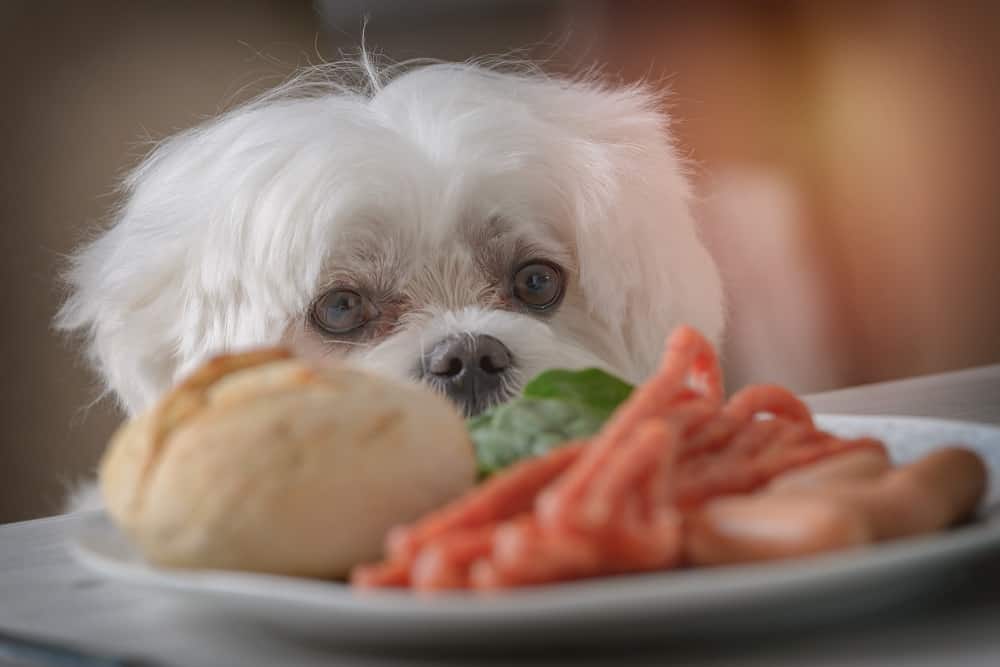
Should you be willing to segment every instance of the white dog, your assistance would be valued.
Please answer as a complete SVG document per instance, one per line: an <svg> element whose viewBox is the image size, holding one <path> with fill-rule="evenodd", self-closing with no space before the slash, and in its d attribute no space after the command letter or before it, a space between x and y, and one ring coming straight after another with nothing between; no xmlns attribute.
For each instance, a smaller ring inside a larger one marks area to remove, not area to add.
<svg viewBox="0 0 1000 667"><path fill-rule="evenodd" d="M353 88L329 82L326 69L313 70L276 91L160 144L126 181L126 196L112 226L76 254L69 278L71 293L57 320L61 329L85 331L93 363L129 413L138 413L205 358L222 351L285 343L312 354L342 356L383 373L424 381L446 393L469 415L514 395L525 381L544 368L597 366L637 383L655 369L667 333L678 323L689 323L717 342L723 327L723 297L717 270L700 240L688 207L689 189L656 94L640 86L612 89L591 80L564 80L533 73L502 72L473 65L436 64L418 67L395 76L371 75L365 85Z"/></svg>

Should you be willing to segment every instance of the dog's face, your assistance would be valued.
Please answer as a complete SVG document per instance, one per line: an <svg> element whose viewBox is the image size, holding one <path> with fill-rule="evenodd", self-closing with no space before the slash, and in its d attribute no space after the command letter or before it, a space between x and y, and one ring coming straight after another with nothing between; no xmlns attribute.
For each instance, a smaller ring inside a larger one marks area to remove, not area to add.
<svg viewBox="0 0 1000 667"><path fill-rule="evenodd" d="M496 207L471 206L437 213L436 219L422 224L405 216L344 225L332 244L323 281L305 313L292 325L288 338L306 354L343 356L384 373L423 381L445 393L471 415L514 395L524 381L545 368L595 366L615 370L628 369L628 357L621 338L590 315L594 308L581 288L574 240L542 220L509 219Z"/></svg>
<svg viewBox="0 0 1000 667"><path fill-rule="evenodd" d="M469 415L512 396L528 378L546 368L598 366L637 382L654 369L666 334L678 323L689 323L716 339L722 328L722 299L718 276L695 231L688 209L686 185L653 98L639 89L609 91L592 84L495 73L468 66L430 66L410 72L364 96L326 87L303 96L301 83L162 144L128 181L129 195L115 225L78 255L70 279L74 291L62 312L62 327L89 329L92 354L107 381L133 413L142 409L178 378L215 352L285 342L310 355L343 357L386 374L425 382L447 394Z"/></svg>

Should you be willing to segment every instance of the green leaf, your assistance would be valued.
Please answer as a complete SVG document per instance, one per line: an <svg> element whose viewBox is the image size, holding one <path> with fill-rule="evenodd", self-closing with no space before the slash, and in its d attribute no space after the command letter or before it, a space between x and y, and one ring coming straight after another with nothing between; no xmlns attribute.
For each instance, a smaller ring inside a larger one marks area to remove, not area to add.
<svg viewBox="0 0 1000 667"><path fill-rule="evenodd" d="M524 387L523 393L524 397L549 398L582 403L587 406L610 414L628 397L633 389L631 385L614 376L599 369L593 368L578 371L560 370L549 370L538 375Z"/></svg>
<svg viewBox="0 0 1000 667"><path fill-rule="evenodd" d="M632 386L596 368L581 371L552 370L542 373L526 385L522 396L468 420L467 424L476 450L480 474L484 476L505 468L522 459L539 456L569 441L588 437L599 431L608 417L630 394Z"/></svg>

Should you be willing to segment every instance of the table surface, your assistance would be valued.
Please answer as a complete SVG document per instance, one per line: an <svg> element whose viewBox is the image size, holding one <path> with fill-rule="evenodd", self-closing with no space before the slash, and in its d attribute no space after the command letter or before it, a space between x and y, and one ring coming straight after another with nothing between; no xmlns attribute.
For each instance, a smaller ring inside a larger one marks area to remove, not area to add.
<svg viewBox="0 0 1000 667"><path fill-rule="evenodd" d="M178 607L176 601L98 577L80 567L68 555L65 535L76 524L74 516L61 516L0 526L0 664L34 665L29 662L3 663L3 633L25 634L107 654L132 657L151 665L343 665L377 667L392 665L499 665L512 660L499 655L391 655L356 651L273 636L207 614ZM562 650L518 656L518 665L678 664L693 665L827 666L940 665L1000 665L1000 558L977 567L969 582L930 602L897 609L889 613L783 637L780 642L771 637L723 641L640 646L579 654ZM826 413L930 416L1000 424L1000 364L979 368L852 388L806 397L813 410Z"/></svg>

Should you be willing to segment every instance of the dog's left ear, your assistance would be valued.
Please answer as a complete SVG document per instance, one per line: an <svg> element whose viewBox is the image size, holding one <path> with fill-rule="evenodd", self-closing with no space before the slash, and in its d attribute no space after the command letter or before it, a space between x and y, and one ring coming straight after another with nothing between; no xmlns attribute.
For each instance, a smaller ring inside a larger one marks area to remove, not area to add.
<svg viewBox="0 0 1000 667"><path fill-rule="evenodd" d="M660 110L662 99L643 86L612 90L591 84L574 84L573 91L578 97L572 110L561 122L574 128L579 137L571 157L573 202L582 287L594 309L593 314L619 329L638 378L654 371L668 333L679 324L693 325L714 343L718 343L724 326L724 301L721 279L716 266L701 240L690 209L691 190L683 166L672 143L666 115Z"/></svg>

